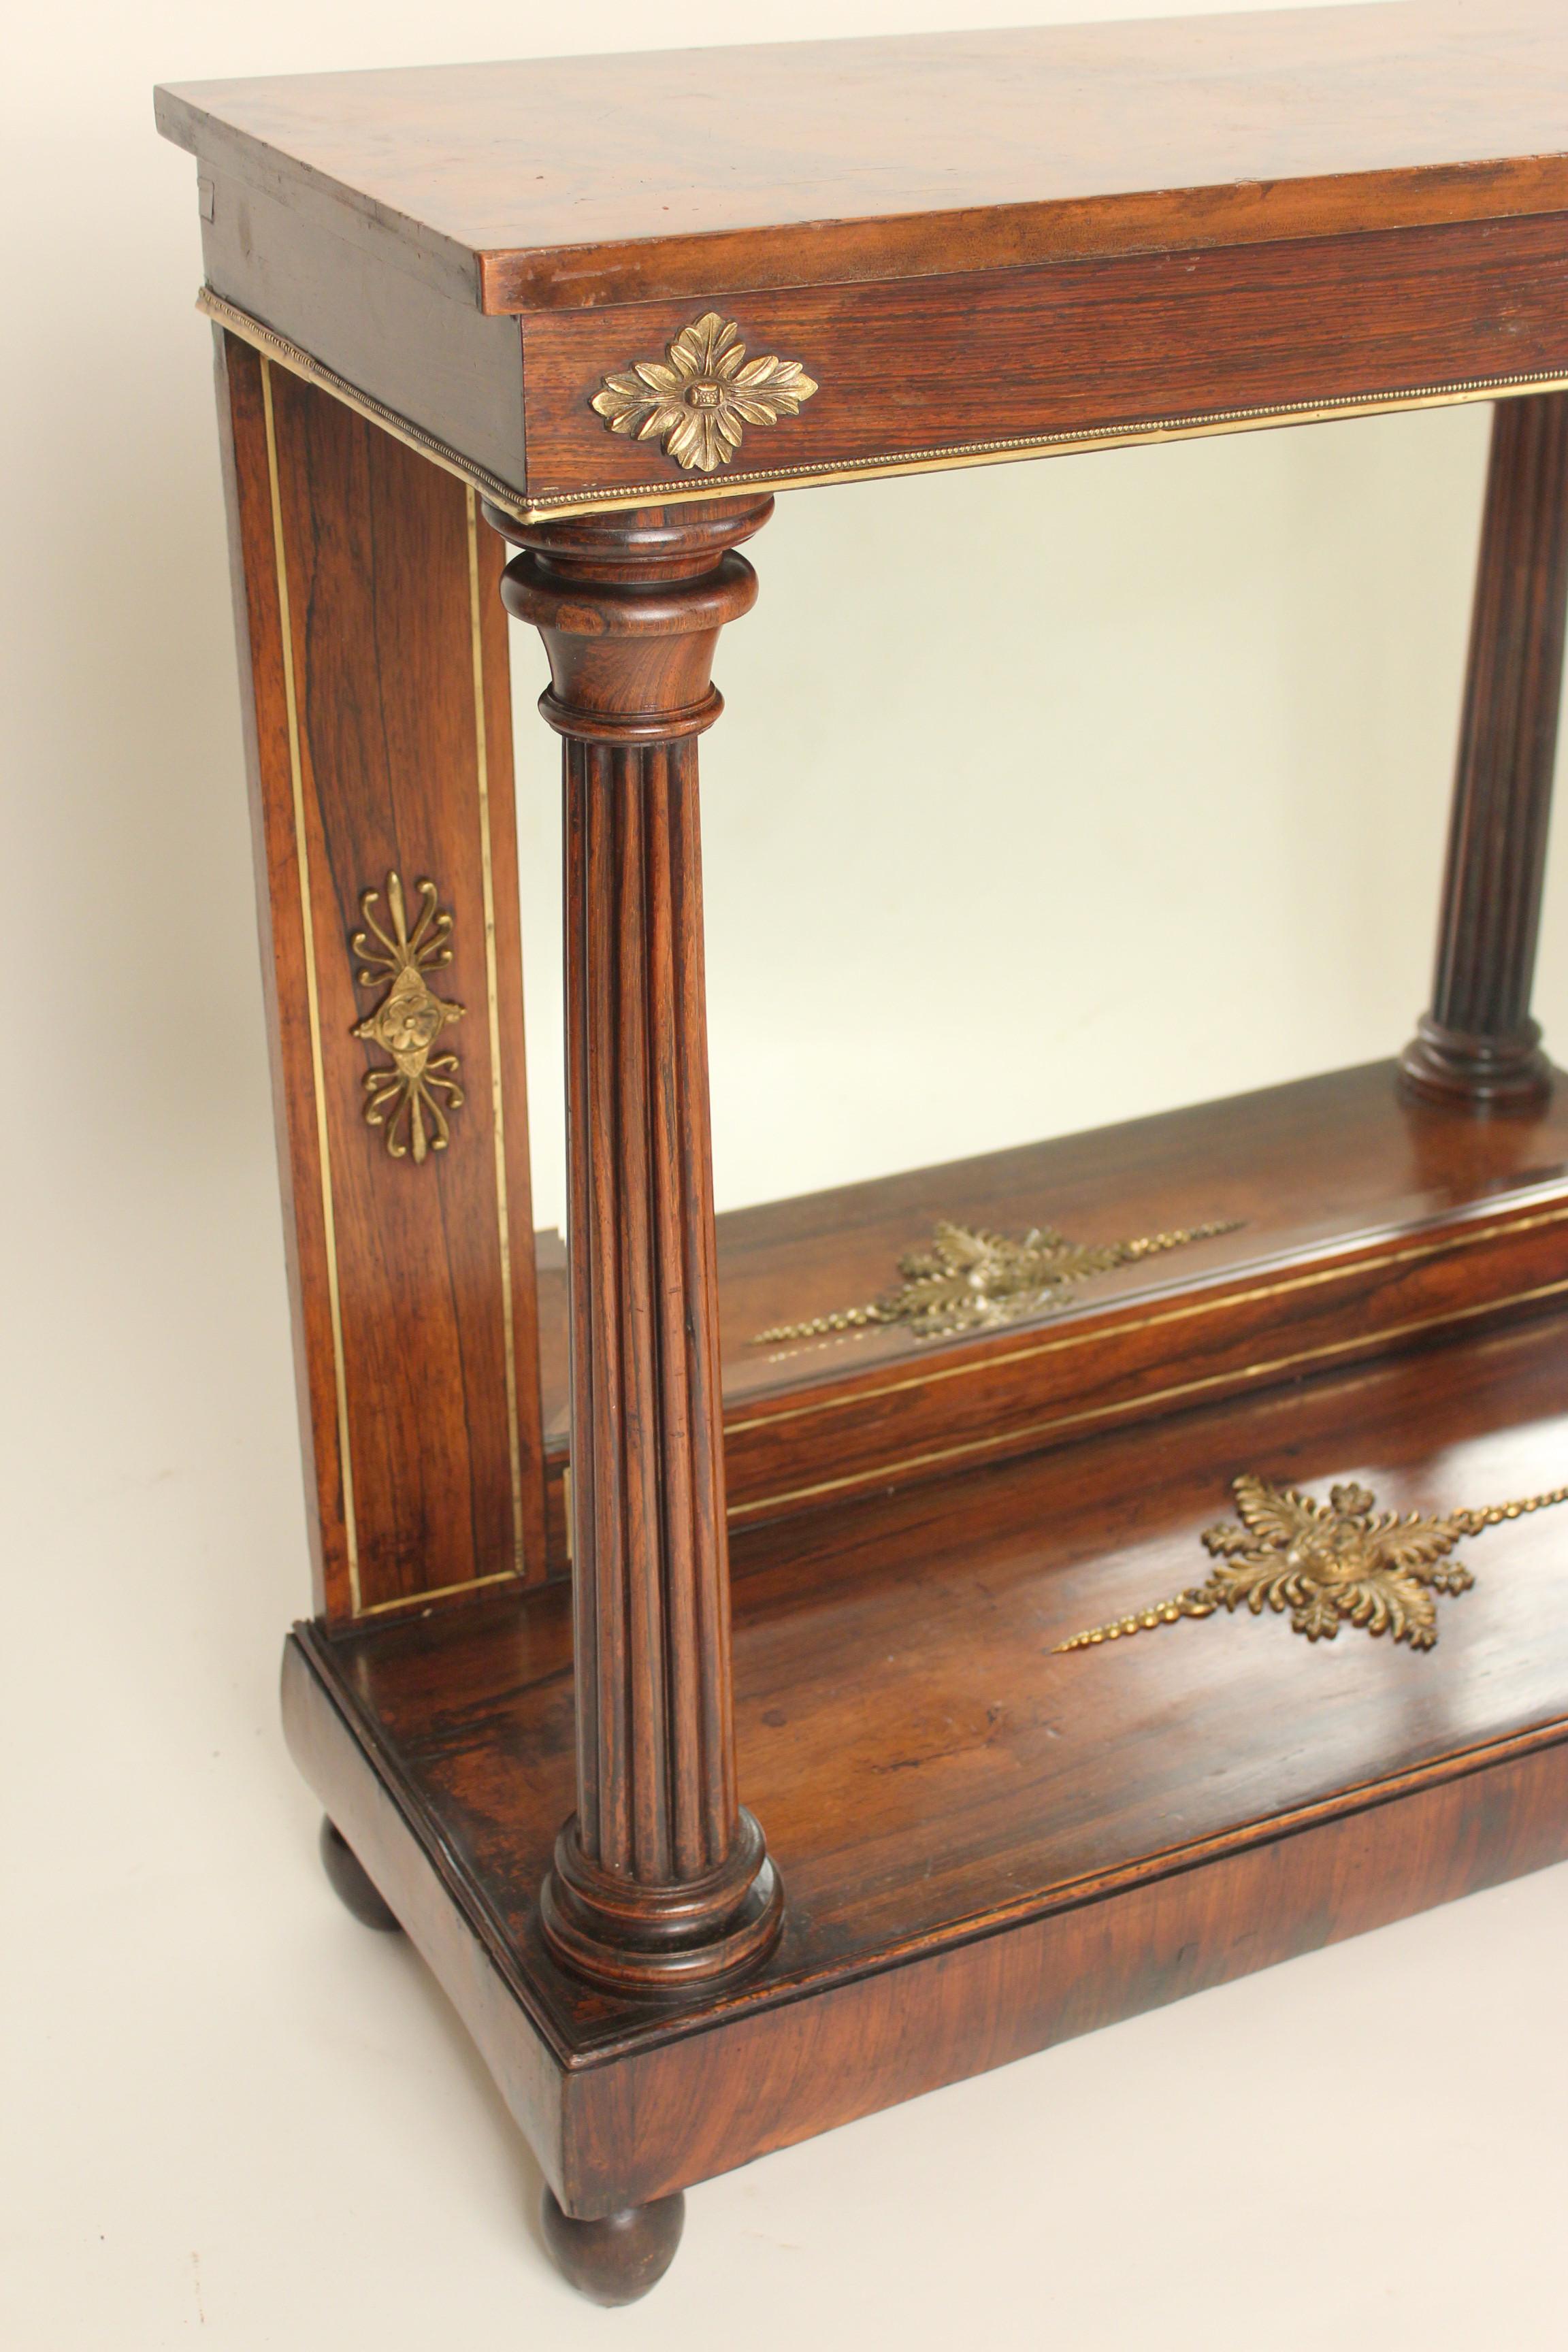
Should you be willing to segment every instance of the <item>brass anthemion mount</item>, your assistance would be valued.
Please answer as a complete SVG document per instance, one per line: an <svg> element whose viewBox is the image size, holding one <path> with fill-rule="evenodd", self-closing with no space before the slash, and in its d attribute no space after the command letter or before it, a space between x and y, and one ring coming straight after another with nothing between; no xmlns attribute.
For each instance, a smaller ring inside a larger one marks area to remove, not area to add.
<svg viewBox="0 0 1568 2352"><path fill-rule="evenodd" d="M729 464L742 440L744 425L769 426L795 415L818 387L798 362L769 355L747 360L738 324L711 311L683 329L667 347L666 361L636 361L629 372L607 375L591 404L611 431L647 441L662 436L665 453L685 469L710 472Z"/></svg>
<svg viewBox="0 0 1568 2352"><path fill-rule="evenodd" d="M1568 1500L1568 1486L1524 1499L1439 1517L1374 1512L1374 1496L1356 1483L1333 1486L1328 1503L1246 1473L1232 1483L1242 1524L1223 1521L1205 1531L1201 1540L1217 1562L1205 1580L1166 1600L1079 1634L1055 1646L1062 1654L1246 1603L1252 1612L1290 1611L1292 1629L1313 1642L1335 1639L1342 1622L1428 1651L1437 1641L1436 1595L1462 1593L1475 1583L1469 1570L1449 1558L1459 1539Z"/></svg>
<svg viewBox="0 0 1568 2352"><path fill-rule="evenodd" d="M364 1077L366 1123L386 1129L386 1148L390 1157L424 1162L428 1151L445 1150L450 1139L447 1111L463 1104L457 1055L432 1052L444 1029L465 1015L462 1004L437 997L426 983L426 971L450 964L451 913L437 909L437 887L428 879L416 885L423 906L410 931L402 879L395 870L387 875L386 894L393 931L384 931L372 912L381 893L366 889L360 898L366 929L353 933L350 948L359 962L355 982L363 989L392 983L376 1010L354 1027L353 1035L379 1046L391 1056L392 1066L371 1069Z"/></svg>
<svg viewBox="0 0 1568 2352"><path fill-rule="evenodd" d="M1020 1241L942 1219L931 1244L899 1260L901 1286L872 1303L768 1328L757 1335L758 1343L788 1341L879 1326L904 1325L919 1339L943 1338L1006 1326L1060 1306L1073 1286L1093 1276L1238 1229L1239 1221L1223 1221L1102 1244L1072 1243L1049 1225L1032 1229Z"/></svg>

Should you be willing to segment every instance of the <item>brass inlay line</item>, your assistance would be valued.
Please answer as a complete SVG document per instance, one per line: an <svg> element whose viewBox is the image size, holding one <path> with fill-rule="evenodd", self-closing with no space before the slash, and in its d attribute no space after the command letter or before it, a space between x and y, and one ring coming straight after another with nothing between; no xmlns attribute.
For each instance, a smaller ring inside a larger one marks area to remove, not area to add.
<svg viewBox="0 0 1568 2352"><path fill-rule="evenodd" d="M423 1607L437 1599L497 1584L515 1584L519 1580L516 1570L508 1569L442 1586L421 1591L367 1606L356 1612L360 1619L396 1610Z"/></svg>
<svg viewBox="0 0 1568 2352"><path fill-rule="evenodd" d="M361 1614L359 1559L338 1265L308 844L285 540L269 362L263 353L260 365L279 618L295 840L300 904L331 1329L351 1614Z"/></svg>
<svg viewBox="0 0 1568 2352"><path fill-rule="evenodd" d="M890 457L872 457L816 461L784 468L752 469L688 484L679 479L630 486L605 486L531 498L374 397L205 287L196 297L199 310L280 364L315 384L469 485L515 520L527 520L646 504L656 488L661 503L747 494L756 487L785 488L820 486L1169 441L1493 400L1516 394L1568 389L1568 370L1543 370L1385 392L1340 395L1298 404L1283 404L1172 416L1144 423L1082 427L1055 433L927 446Z"/></svg>
<svg viewBox="0 0 1568 2352"><path fill-rule="evenodd" d="M1568 1293L1567 1279L1436 1316L1414 1320L1313 1349L1295 1352L1065 1414L882 1464L730 1507L728 1517L737 1519L859 1485L886 1483L910 1470L931 1466L1087 1423L1110 1420L1228 1384L1240 1385L1285 1370L1359 1350L1371 1355L1387 1342Z"/></svg>
<svg viewBox="0 0 1568 2352"><path fill-rule="evenodd" d="M1240 1523L1223 1521L1205 1530L1200 1540L1215 1562L1204 1582L1058 1643L1057 1655L1116 1641L1187 1618L1203 1618L1246 1604L1252 1614L1290 1610L1292 1630L1313 1643L1335 1640L1342 1623L1428 1652L1438 1639L1436 1594L1462 1594L1476 1582L1470 1570L1450 1557L1460 1539L1568 1501L1568 1486L1479 1509L1458 1509L1441 1517L1374 1511L1375 1496L1356 1482L1333 1486L1328 1503L1248 1473L1231 1481Z"/></svg>
<svg viewBox="0 0 1568 2352"><path fill-rule="evenodd" d="M1442 1239L1370 1257L1347 1259L1333 1265L1243 1290L1191 1301L1120 1324L1119 1332L1135 1333L1398 1265L1568 1221L1568 1205L1500 1223L1467 1234L1449 1233ZM816 1401L724 1423L725 1437L819 1413L850 1409L873 1400L948 1381L963 1379L1019 1362L1097 1343L1101 1335L1095 1328L984 1356L956 1366L940 1367L872 1387L843 1391Z"/></svg>
<svg viewBox="0 0 1568 2352"><path fill-rule="evenodd" d="M470 486L466 492L470 625L483 903L484 934L499 1247L500 1259L507 1417L512 1507L514 1573L525 1574L523 1500L505 1137L482 625L476 494Z"/></svg>
<svg viewBox="0 0 1568 2352"><path fill-rule="evenodd" d="M740 495L761 484L781 488L889 478L1020 459L1199 437L1484 401L1518 393L1568 389L1568 372L1551 370L1387 393L1331 396L1317 402L1199 413L1142 423L1083 427L1048 434L925 447L893 457L871 457L817 461L790 468L748 470L696 489L647 485L631 490L615 487L531 498L523 520L538 520L609 506L627 507L647 500L651 488L658 487L662 504L685 498Z"/></svg>

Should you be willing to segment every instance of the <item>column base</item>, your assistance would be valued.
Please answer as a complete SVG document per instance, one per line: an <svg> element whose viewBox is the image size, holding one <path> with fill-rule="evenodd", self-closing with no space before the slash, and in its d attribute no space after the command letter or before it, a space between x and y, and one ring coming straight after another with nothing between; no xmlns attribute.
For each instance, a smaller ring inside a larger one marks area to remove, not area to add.
<svg viewBox="0 0 1568 2352"><path fill-rule="evenodd" d="M1553 1080L1552 1067L1540 1046L1541 1029L1532 1020L1517 1037L1503 1039L1453 1031L1427 1014L1420 1017L1416 1035L1401 1056L1401 1078L1404 1090L1419 1097L1479 1110L1533 1109L1551 1096Z"/></svg>
<svg viewBox="0 0 1568 2352"><path fill-rule="evenodd" d="M735 1846L720 1869L699 1880L670 1885L646 1885L606 1872L583 1853L574 1815L557 1840L552 1867L541 1891L541 1923L552 1957L570 1971L602 1989L635 1998L716 1989L743 1975L768 1955L783 1926L783 1889L755 1819L742 1807Z"/></svg>

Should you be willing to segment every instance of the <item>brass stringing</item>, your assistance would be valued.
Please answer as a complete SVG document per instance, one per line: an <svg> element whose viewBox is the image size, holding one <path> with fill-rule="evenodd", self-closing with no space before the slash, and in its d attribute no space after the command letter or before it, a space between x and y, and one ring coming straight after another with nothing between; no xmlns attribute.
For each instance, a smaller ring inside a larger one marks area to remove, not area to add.
<svg viewBox="0 0 1568 2352"><path fill-rule="evenodd" d="M1099 1245L1071 1243L1052 1226L1034 1228L1021 1241L942 1219L930 1246L900 1258L901 1286L872 1303L795 1323L774 1326L756 1335L758 1343L788 1341L877 1326L904 1325L920 1339L942 1338L1008 1326L1059 1306L1074 1285L1098 1274L1239 1229L1235 1219Z"/></svg>
<svg viewBox="0 0 1568 2352"><path fill-rule="evenodd" d="M743 425L768 426L797 415L801 404L819 388L798 362L769 355L747 361L738 324L711 311L683 329L667 347L666 361L636 361L629 372L605 376L591 404L613 432L644 440L663 436L664 452L686 470L714 471L742 446Z"/></svg>
<svg viewBox="0 0 1568 2352"><path fill-rule="evenodd" d="M428 879L416 885L422 905L412 930L408 929L404 887L395 870L386 877L386 897L393 929L390 936L372 914L381 893L367 889L361 896L361 912L367 929L353 933L350 948L359 962L356 984L368 989L391 982L388 992L373 1013L356 1025L353 1034L389 1054L393 1066L371 1069L363 1077L366 1123L384 1129L389 1156L423 1162L428 1152L445 1150L450 1138L447 1112L464 1101L455 1055L432 1053L445 1027L464 1016L464 1006L434 995L424 973L451 963L451 913L437 909L437 887Z"/></svg>
<svg viewBox="0 0 1568 2352"><path fill-rule="evenodd" d="M1475 1583L1469 1570L1448 1558L1458 1542L1486 1528L1568 1501L1568 1486L1480 1510L1458 1510L1439 1518L1374 1511L1374 1496L1358 1484L1335 1485L1327 1504L1247 1473L1234 1479L1233 1491L1243 1525L1224 1521L1205 1531L1201 1541L1217 1562L1205 1580L1155 1604L1075 1635L1055 1646L1060 1654L1246 1604L1256 1616L1266 1607L1290 1612L1292 1629L1313 1642L1335 1639L1342 1622L1428 1651L1437 1643L1436 1595L1462 1593Z"/></svg>

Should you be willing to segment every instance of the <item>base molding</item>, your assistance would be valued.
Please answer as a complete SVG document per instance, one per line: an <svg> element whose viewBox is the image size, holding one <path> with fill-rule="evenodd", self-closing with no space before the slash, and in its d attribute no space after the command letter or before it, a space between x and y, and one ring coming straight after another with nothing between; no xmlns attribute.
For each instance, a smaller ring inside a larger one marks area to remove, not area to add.
<svg viewBox="0 0 1568 2352"><path fill-rule="evenodd" d="M1554 1073L1541 1045L1540 1025L1532 1021L1517 1039L1507 1041L1452 1032L1430 1015L1422 1016L1416 1034L1400 1059L1401 1081L1407 1094L1416 1098L1472 1110L1530 1113L1551 1097Z"/></svg>
<svg viewBox="0 0 1568 2352"><path fill-rule="evenodd" d="M571 1791L570 1595L558 1584L343 1636L298 1627L284 1657L285 1727L300 1767L466 2021L567 2217L588 2221L629 2210L821 2130L1275 1962L1568 1857L1568 1559L1553 1512L1501 1525L1465 1549L1476 1589L1442 1599L1438 1646L1421 1653L1346 1625L1334 1642L1307 1643L1270 1612L1165 1625L1134 1642L1058 1656L1058 1639L1199 1573L1202 1533L1243 1465L1315 1491L1360 1476L1390 1510L1477 1510L1562 1480L1568 1412L1568 1319L1558 1315L1083 1443L1061 1452L743 1536L737 1543L735 1682L742 1789L766 1830L787 1894L779 1943L745 1981L656 2001L612 1998L560 1969L542 1936L538 1900Z"/></svg>

